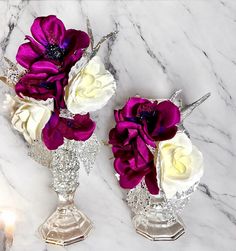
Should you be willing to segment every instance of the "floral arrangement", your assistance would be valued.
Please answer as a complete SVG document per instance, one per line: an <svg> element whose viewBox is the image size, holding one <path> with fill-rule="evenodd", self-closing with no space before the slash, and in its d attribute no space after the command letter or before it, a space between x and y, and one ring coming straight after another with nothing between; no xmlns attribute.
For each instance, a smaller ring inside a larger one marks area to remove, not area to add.
<svg viewBox="0 0 236 251"><path fill-rule="evenodd" d="M157 154L160 154L159 163L162 174L160 175L162 187L165 193L167 198L173 197L177 192L181 193L185 191L201 178L203 171L202 153L193 145L184 128L182 122L185 117L198 105L210 95L208 94L185 110L176 105L172 100L151 100L139 97L134 97L130 98L122 109L114 111L116 126L110 131L109 138L109 142L112 146L112 151L115 158L114 163L114 167L119 177L119 182L121 187L127 189L133 189L139 184L144 181L149 192L154 195L158 194L160 189L158 184L156 162Z"/></svg>
<svg viewBox="0 0 236 251"><path fill-rule="evenodd" d="M66 29L62 21L53 15L45 17L37 17L34 21L31 27L31 32L32 36L26 36L27 42L21 45L18 50L16 57L17 63L25 69L20 71L19 68L8 60L7 61L10 65L10 75L8 70L6 77L1 77L1 79L15 90L16 95L12 96L8 95L7 102L11 107L11 121L14 128L18 131L23 134L24 138L30 143L41 139L49 150L54 150L64 143L64 139L80 141L85 141L93 134L96 124L90 117L89 113L97 110L103 107L108 101L114 93L116 88L116 83L111 73L105 69L105 67L101 60L96 54L102 43L107 39L116 34L116 32L111 33L103 37L97 45L93 48L93 39L91 29L88 22L88 33L78 30L72 29ZM91 50L88 49L91 44Z"/></svg>

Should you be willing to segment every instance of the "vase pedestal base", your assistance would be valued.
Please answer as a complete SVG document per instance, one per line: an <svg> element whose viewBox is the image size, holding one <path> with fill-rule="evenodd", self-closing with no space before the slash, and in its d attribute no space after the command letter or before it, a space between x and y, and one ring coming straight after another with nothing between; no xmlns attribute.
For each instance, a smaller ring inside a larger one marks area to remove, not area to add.
<svg viewBox="0 0 236 251"><path fill-rule="evenodd" d="M137 233L149 239L149 240L158 241L166 241L175 240L185 233L184 227L183 226L179 221L176 221L172 223L162 222L157 222L149 220L144 216L140 215L136 215L133 220L136 230Z"/></svg>
<svg viewBox="0 0 236 251"><path fill-rule="evenodd" d="M92 228L92 222L82 212L78 210L75 205L69 205L65 207L58 207L56 210L46 221L40 228L39 230L42 236L46 243L54 244L64 246L68 245L84 240L88 235Z"/></svg>

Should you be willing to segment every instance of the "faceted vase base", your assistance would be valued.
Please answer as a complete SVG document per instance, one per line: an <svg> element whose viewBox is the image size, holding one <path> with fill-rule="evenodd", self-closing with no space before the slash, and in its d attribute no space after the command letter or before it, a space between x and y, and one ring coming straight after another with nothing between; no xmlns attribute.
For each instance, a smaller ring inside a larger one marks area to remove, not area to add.
<svg viewBox="0 0 236 251"><path fill-rule="evenodd" d="M40 228L40 232L42 236L46 243L55 244L63 246L69 245L83 240L87 237L92 228L92 224L90 220L80 211L73 205L69 205L61 208L59 206L56 211L52 214Z"/></svg>
<svg viewBox="0 0 236 251"><path fill-rule="evenodd" d="M153 222L147 219L145 216L141 215L136 215L133 219L136 230L136 232L150 240L157 241L166 241L175 240L185 233L185 231L183 226L179 221L171 222L173 223L161 222Z"/></svg>

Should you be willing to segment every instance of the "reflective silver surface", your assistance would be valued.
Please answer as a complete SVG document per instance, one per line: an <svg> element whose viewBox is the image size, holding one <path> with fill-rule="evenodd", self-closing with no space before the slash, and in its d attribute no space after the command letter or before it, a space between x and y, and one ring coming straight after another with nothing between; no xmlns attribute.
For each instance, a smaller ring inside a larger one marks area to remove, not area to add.
<svg viewBox="0 0 236 251"><path fill-rule="evenodd" d="M88 235L92 228L92 223L89 218L76 207L74 203L74 194L79 184L79 171L82 166L88 174L94 165L96 156L100 146L96 136L93 134L87 141L83 142L71 140L65 140L64 144L54 151L48 151L42 143L43 142L36 142L32 145L30 147L29 155L38 162L43 165L49 167L52 173L52 186L58 197L58 205L55 211L45 222L40 228L39 230L45 242L65 246L85 239Z"/></svg>
<svg viewBox="0 0 236 251"><path fill-rule="evenodd" d="M157 198L152 204L148 206L144 214L138 214L133 217L133 222L137 233L138 233L149 239L154 241L165 240L175 240L181 236L185 232L184 227L181 222L174 213L171 209L170 205L162 198Z"/></svg>
<svg viewBox="0 0 236 251"><path fill-rule="evenodd" d="M134 213L133 222L136 232L151 240L155 241L160 240L174 240L180 237L184 232L184 227L181 220L177 215L175 209L172 205L171 201L166 200L164 196L160 195L156 196L151 195L147 190L143 184L130 191L127 198L129 205Z"/></svg>
<svg viewBox="0 0 236 251"><path fill-rule="evenodd" d="M71 194L66 198L62 196L59 196L59 204L56 210L46 221L39 229L42 236L44 240L48 243L60 245L64 246L72 244L76 242L84 240L88 235L92 227L92 222L88 219L86 215L84 214L74 205L73 194Z"/></svg>

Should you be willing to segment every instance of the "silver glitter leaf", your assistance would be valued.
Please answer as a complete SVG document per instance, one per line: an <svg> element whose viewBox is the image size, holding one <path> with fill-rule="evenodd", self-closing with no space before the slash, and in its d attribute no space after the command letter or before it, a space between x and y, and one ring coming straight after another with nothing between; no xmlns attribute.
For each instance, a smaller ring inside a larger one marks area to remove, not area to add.
<svg viewBox="0 0 236 251"><path fill-rule="evenodd" d="M21 68L16 64L9 60L8 58L4 57L3 65L2 66L4 74L4 76L0 76L0 80L1 80L10 87L13 88L15 85L19 80L26 72L26 71Z"/></svg>
<svg viewBox="0 0 236 251"><path fill-rule="evenodd" d="M77 145L76 149L77 153L77 157L79 162L80 162L82 168L84 168L88 175L93 167L94 167L96 159L96 156L100 148L100 144L95 134L93 134L89 139L83 142L81 141L76 141Z"/></svg>
<svg viewBox="0 0 236 251"><path fill-rule="evenodd" d="M58 155L66 155L68 151L70 154L71 160L68 161L72 162L73 161L77 163L89 174L91 170L95 164L96 156L100 148L100 144L96 135L94 133L89 139L85 141L81 141L69 140L65 139L64 144L57 149L58 150L51 151L47 149L42 141L34 141L33 144L29 145L29 149L28 154L31 157L37 162L42 165L49 168L53 165L56 165L53 163L58 161L59 157ZM64 164L67 165L67 163Z"/></svg>

